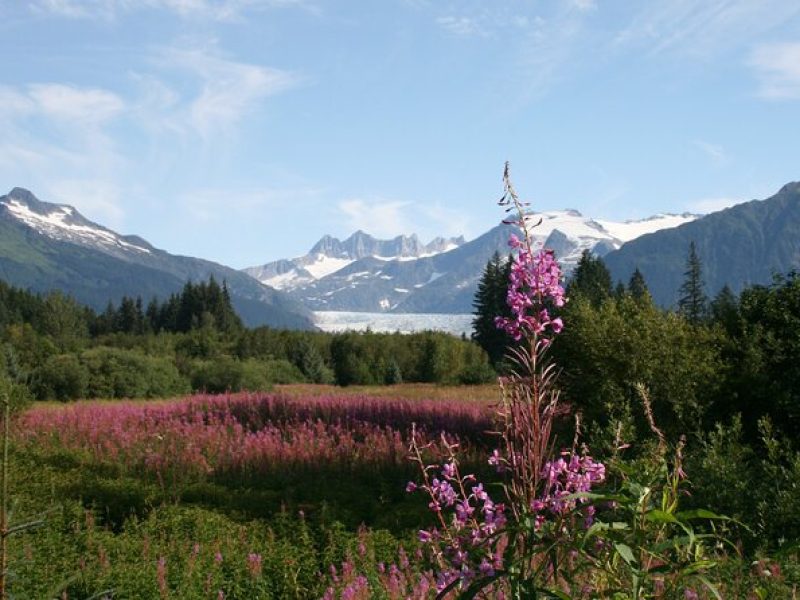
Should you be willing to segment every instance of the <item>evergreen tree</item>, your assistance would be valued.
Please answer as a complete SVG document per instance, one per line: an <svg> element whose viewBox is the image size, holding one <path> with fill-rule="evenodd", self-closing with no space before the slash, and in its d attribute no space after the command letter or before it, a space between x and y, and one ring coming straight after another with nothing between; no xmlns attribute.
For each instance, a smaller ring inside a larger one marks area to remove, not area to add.
<svg viewBox="0 0 800 600"><path fill-rule="evenodd" d="M487 263L478 285L473 304L474 309L473 330L472 339L486 351L492 364L496 366L502 361L509 341L509 336L495 325L495 317L500 316L510 317L510 310L507 305L506 300L511 262L510 258L504 265L499 253L495 252L493 256Z"/></svg>
<svg viewBox="0 0 800 600"><path fill-rule="evenodd" d="M588 300L593 306L597 307L612 296L612 279L609 271L600 257L594 257L588 249L583 251L567 288L567 296L580 296Z"/></svg>
<svg viewBox="0 0 800 600"><path fill-rule="evenodd" d="M739 305L737 297L733 293L730 287L726 284L715 297L710 306L710 317L717 323L721 324L728 332L733 332L739 315Z"/></svg>
<svg viewBox="0 0 800 600"><path fill-rule="evenodd" d="M702 277L702 266L693 240L690 244L684 275L684 281L680 288L680 297L677 311L693 324L698 324L707 316L707 297L704 290L705 286Z"/></svg>
<svg viewBox="0 0 800 600"><path fill-rule="evenodd" d="M628 290L632 297L637 300L641 300L649 296L649 290L647 286L643 275L637 266L630 280L628 286Z"/></svg>

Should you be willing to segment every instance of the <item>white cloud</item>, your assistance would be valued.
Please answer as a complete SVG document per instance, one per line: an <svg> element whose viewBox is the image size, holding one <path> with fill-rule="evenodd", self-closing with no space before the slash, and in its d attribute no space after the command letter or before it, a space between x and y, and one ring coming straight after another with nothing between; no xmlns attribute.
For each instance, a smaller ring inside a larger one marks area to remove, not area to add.
<svg viewBox="0 0 800 600"><path fill-rule="evenodd" d="M0 86L0 118L11 119L30 114L36 110L35 102L25 93L16 88L9 86Z"/></svg>
<svg viewBox="0 0 800 600"><path fill-rule="evenodd" d="M127 13L145 9L169 11L181 17L223 21L238 20L246 11L271 8L292 7L302 8L312 13L319 13L319 8L305 0L33 0L28 4L35 13L73 19L94 19L111 20Z"/></svg>
<svg viewBox="0 0 800 600"><path fill-rule="evenodd" d="M49 83L51 84L35 84L28 87L28 94L35 104L38 111L43 115L49 118L81 126L90 125L99 125L119 115L125 108L124 102L115 94L106 90L94 88L80 88L68 85Z"/></svg>
<svg viewBox="0 0 800 600"><path fill-rule="evenodd" d="M450 15L437 18L436 23L449 32L453 34L466 37L475 35L485 37L489 35L488 31L484 27L477 18L462 16L454 16Z"/></svg>
<svg viewBox="0 0 800 600"><path fill-rule="evenodd" d="M344 200L338 203L339 211L344 220L344 226L349 233L359 229L380 238L390 238L400 235L418 234L422 239L430 239L440 236L454 236L468 234L470 218L461 211L457 211L438 204L425 204L413 202L376 199L353 198Z"/></svg>
<svg viewBox="0 0 800 600"><path fill-rule="evenodd" d="M248 63L238 62L220 57L214 50L170 48L163 51L157 60L164 67L187 71L200 80L200 88L185 110L185 119L189 126L205 138L216 133L225 133L266 98L294 87L301 81L298 75L287 71ZM161 89L161 103L176 104L176 98L168 96L168 88Z"/></svg>
<svg viewBox="0 0 800 600"><path fill-rule="evenodd" d="M723 166L729 162L729 157L726 151L721 145L715 144L702 140L694 140L691 144L698 149L716 166Z"/></svg>
<svg viewBox="0 0 800 600"><path fill-rule="evenodd" d="M800 14L800 3L783 0L671 0L667 2L642 4L645 8L635 15L630 24L617 35L616 42L625 45L630 44L647 46L652 53L673 52L703 57L716 54L745 43L783 24Z"/></svg>
<svg viewBox="0 0 800 600"><path fill-rule="evenodd" d="M570 0L570 2L573 6L579 10L584 11L594 10L597 9L597 4L595 0Z"/></svg>
<svg viewBox="0 0 800 600"><path fill-rule="evenodd" d="M775 43L763 44L755 48L749 57L748 64L755 70L760 81L759 96L768 99L800 99L800 42L792 43Z"/></svg>
<svg viewBox="0 0 800 600"><path fill-rule="evenodd" d="M125 104L119 96L107 90L96 88L85 88L56 83L32 84L24 88L16 88L8 86L0 86L0 118L15 119L22 117L40 117L79 127L90 125L100 125L120 115L125 110Z"/></svg>
<svg viewBox="0 0 800 600"><path fill-rule="evenodd" d="M337 206L345 218L347 227L351 230L362 230L378 237L390 237L414 231L413 223L408 219L407 210L411 205L409 202L376 200L348 199L340 202Z"/></svg>
<svg viewBox="0 0 800 600"><path fill-rule="evenodd" d="M712 197L710 198L704 198L690 202L687 206L687 210L696 214L706 214L722 210L729 207L742 203L744 200L738 198L724 197Z"/></svg>

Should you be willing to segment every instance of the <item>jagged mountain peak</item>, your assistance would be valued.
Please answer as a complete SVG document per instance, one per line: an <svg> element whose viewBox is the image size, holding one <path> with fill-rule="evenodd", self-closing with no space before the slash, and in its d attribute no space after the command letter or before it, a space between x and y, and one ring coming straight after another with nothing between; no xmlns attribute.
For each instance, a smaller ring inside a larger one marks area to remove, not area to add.
<svg viewBox="0 0 800 600"><path fill-rule="evenodd" d="M266 285L280 289L295 289L341 271L356 261L369 260L385 262L396 261L411 261L444 253L463 245L465 241L463 236L448 238L438 237L426 244L422 243L417 234L399 235L389 240L381 240L362 230L357 230L343 241L333 236L326 234L313 246L308 254L292 259L283 259L243 270Z"/></svg>

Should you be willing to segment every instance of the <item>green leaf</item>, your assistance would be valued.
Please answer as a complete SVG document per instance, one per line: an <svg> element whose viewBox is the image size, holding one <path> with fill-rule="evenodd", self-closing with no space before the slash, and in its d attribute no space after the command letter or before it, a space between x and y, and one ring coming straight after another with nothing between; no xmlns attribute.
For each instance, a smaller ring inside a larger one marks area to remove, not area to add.
<svg viewBox="0 0 800 600"><path fill-rule="evenodd" d="M646 512L645 518L647 521L663 523L672 523L676 524L679 523L678 519L672 514L668 512L657 509Z"/></svg>
<svg viewBox="0 0 800 600"><path fill-rule="evenodd" d="M614 543L614 546L617 552L623 559L626 563L633 566L636 562L632 549L628 545L621 543Z"/></svg>
<svg viewBox="0 0 800 600"><path fill-rule="evenodd" d="M706 577L701 575L697 577L705 586L718 600L722 600L722 597L717 589Z"/></svg>
<svg viewBox="0 0 800 600"><path fill-rule="evenodd" d="M724 520L728 521L731 520L729 517L720 515L705 509L695 509L693 510L683 511L676 513L676 517L681 520L705 519L712 520Z"/></svg>

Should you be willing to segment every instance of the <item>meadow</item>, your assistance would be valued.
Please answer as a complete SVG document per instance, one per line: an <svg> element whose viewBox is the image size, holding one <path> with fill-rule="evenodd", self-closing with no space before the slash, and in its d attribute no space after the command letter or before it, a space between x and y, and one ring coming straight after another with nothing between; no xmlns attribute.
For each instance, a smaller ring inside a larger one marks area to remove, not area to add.
<svg viewBox="0 0 800 600"><path fill-rule="evenodd" d="M395 397L380 397L348 392L337 395L325 388L306 392L203 395L165 401L87 401L66 405L38 405L19 415L14 424L11 485L20 518L46 511L43 526L11 541L14 597L43 597L63 584L59 598L85 598L110 589L114 598L320 598L331 583L332 565L354 573L356 563L375 577L388 576L388 564L404 564L403 553L416 551L415 531L429 520L425 504L405 493L405 484L417 474L409 459L409 434L413 423L423 444L445 432L450 440L459 440L464 461L482 469L480 457L491 444L485 432L492 428L491 408L485 399L455 400L466 391L459 388L440 388L436 399L424 399L418 386L396 386Z"/></svg>

